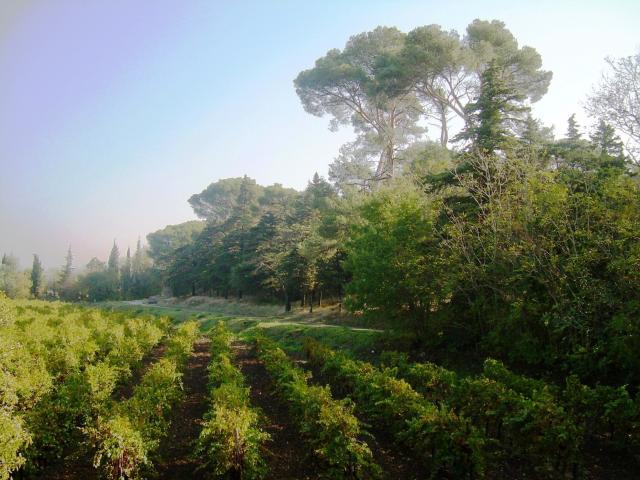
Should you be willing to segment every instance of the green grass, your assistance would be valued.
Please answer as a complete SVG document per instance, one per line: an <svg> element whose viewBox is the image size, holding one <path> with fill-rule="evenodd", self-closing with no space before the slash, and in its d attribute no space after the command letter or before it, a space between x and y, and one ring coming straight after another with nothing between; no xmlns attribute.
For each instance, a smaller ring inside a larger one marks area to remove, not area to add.
<svg viewBox="0 0 640 480"><path fill-rule="evenodd" d="M249 341L257 335L264 335L276 341L281 347L290 352L300 351L302 347L302 342L305 337L311 337L335 350L346 351L360 358L377 358L384 344L385 333L377 331L325 325L317 326L307 326L294 323L272 322L261 322L241 332L240 337Z"/></svg>
<svg viewBox="0 0 640 480"><path fill-rule="evenodd" d="M340 317L334 307L319 308L312 314L300 308L291 313L285 314L280 307L276 308L272 305L253 305L245 302L213 300L201 297L195 297L181 302L167 301L157 304L122 302L107 302L97 305L103 308L166 316L176 323L193 320L198 322L202 331L207 331L220 321L224 322L227 328L241 338L249 339L258 334L263 334L277 341L290 351L300 350L302 339L307 336L312 337L335 349L352 352L354 355L367 358L374 357L380 352L389 336L380 330L367 328L366 324L358 319L346 316Z"/></svg>

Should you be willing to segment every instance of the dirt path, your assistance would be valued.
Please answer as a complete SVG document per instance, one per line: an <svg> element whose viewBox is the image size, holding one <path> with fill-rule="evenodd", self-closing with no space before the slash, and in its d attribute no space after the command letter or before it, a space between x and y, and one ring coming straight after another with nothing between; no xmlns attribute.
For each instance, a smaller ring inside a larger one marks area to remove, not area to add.
<svg viewBox="0 0 640 480"><path fill-rule="evenodd" d="M184 372L183 382L185 395L183 400L175 409L168 435L162 440L159 451L160 460L156 466L157 470L157 479L166 480L197 480L206 478L203 471L196 471L201 464L193 455L195 445L201 429L203 416L209 408L207 378L207 367L210 361L210 341L204 337L195 342L194 351L189 360Z"/></svg>
<svg viewBox="0 0 640 480"><path fill-rule="evenodd" d="M269 470L266 478L281 480L307 480L320 478L319 474L315 471L313 459L309 457L309 451L303 443L298 430L291 422L286 406L273 392L270 380L265 368L256 358L250 347L245 344L237 342L233 344L237 362L248 384L251 388L251 398L252 404L262 409L266 419L265 429L271 436L271 440L267 445L265 456Z"/></svg>

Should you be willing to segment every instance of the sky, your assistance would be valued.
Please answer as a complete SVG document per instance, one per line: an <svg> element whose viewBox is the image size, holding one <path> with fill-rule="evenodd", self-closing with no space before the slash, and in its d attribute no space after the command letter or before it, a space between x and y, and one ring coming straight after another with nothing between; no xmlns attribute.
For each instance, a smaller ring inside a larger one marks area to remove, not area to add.
<svg viewBox="0 0 640 480"><path fill-rule="evenodd" d="M417 26L435 23L462 32L474 18L503 20L521 44L532 46L542 55L544 69L554 73L548 94L534 106L533 114L563 136L568 115L575 112L584 125L582 104L605 68L604 58L633 55L640 47L640 1L621 1L391 1L292 1L58 0L0 0L0 253L14 253L26 268L36 252L48 268L61 266L70 246L77 266L86 264L94 255L105 260L115 239L122 251L153 230L195 218L186 200L220 178L248 175L262 184L279 183L302 190L315 171L324 176L340 145L354 137L348 129L331 133L327 119L305 114L293 87L293 78L332 48L342 48L350 36L385 24L408 31Z"/></svg>

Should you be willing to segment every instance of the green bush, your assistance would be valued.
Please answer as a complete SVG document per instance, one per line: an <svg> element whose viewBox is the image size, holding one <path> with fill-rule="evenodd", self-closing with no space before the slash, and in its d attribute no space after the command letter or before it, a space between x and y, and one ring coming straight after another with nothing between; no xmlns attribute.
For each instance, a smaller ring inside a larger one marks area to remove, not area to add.
<svg viewBox="0 0 640 480"><path fill-rule="evenodd" d="M566 387L562 393L562 400L572 418L586 430L588 436L610 444L615 448L628 451L632 453L640 447L640 393L637 394L634 402L625 385L619 388L600 385L592 388L582 384L576 376L569 376L566 382Z"/></svg>
<svg viewBox="0 0 640 480"><path fill-rule="evenodd" d="M0 408L0 480L7 480L11 478L11 473L21 467L24 463L25 459L21 453L29 444L31 440L29 434L25 430L20 417L13 414L5 408Z"/></svg>
<svg viewBox="0 0 640 480"><path fill-rule="evenodd" d="M222 478L226 476L248 480L264 478L266 471L266 467L260 451L261 446L270 436L259 428L259 413L248 406L248 389L233 383L219 385L211 394L212 405L210 411L206 414L204 425L199 437L196 453L200 458L204 459L203 467L211 478Z"/></svg>
<svg viewBox="0 0 640 480"><path fill-rule="evenodd" d="M99 420L92 432L93 438L102 440L95 443L97 447L93 463L96 468L103 468L106 477L111 480L121 480L138 478L138 474L141 467L149 464L148 452L149 444L142 436L141 432L133 427L130 420L127 416L116 415L109 418Z"/></svg>

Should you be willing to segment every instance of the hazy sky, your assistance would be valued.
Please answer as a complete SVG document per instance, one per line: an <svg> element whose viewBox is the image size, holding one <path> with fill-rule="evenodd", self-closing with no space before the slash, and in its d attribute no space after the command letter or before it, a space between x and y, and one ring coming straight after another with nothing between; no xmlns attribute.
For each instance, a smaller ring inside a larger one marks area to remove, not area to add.
<svg viewBox="0 0 640 480"><path fill-rule="evenodd" d="M14 252L27 267L32 253L39 253L47 267L60 266L70 244L79 266L95 255L105 260L115 237L122 251L134 246L137 238L164 226L194 218L186 199L217 179L246 174L265 185L275 182L301 189L316 170L324 175L340 144L350 139L350 132L331 133L327 121L304 113L291 83L295 76L331 48L342 48L349 36L385 24L407 31L418 25L437 23L460 32L475 18L504 20L521 44L533 46L541 53L545 68L555 73L548 95L534 107L534 114L563 134L568 115L581 112L581 103L604 69L604 56L631 56L640 46L640 2L634 1L410 1L294 1L63 0L0 0L0 252Z"/></svg>

